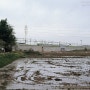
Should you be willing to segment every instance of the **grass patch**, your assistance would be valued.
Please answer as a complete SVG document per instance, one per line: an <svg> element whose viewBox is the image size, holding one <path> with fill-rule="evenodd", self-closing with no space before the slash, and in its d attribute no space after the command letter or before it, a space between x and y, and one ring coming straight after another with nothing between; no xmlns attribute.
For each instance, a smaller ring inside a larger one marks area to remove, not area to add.
<svg viewBox="0 0 90 90"><path fill-rule="evenodd" d="M11 53L0 53L0 68L1 68L11 63L15 60L23 56L23 53L17 52L13 52Z"/></svg>
<svg viewBox="0 0 90 90"><path fill-rule="evenodd" d="M23 54L28 55L43 55L38 51L31 50L27 50L23 52L25 53Z"/></svg>
<svg viewBox="0 0 90 90"><path fill-rule="evenodd" d="M29 56L33 57L41 55L38 51L28 50L29 51L19 52L20 51L16 52L4 53L0 53L0 68L1 68L11 63L17 59L20 58L24 58Z"/></svg>

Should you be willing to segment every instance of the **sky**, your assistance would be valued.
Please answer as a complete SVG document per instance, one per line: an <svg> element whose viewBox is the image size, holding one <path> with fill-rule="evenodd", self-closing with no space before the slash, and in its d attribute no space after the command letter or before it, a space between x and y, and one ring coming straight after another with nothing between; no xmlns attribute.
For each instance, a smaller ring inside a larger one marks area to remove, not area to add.
<svg viewBox="0 0 90 90"><path fill-rule="evenodd" d="M0 0L0 20L3 19L7 18L9 24L14 28L15 36L18 38L25 38L25 25L27 25L27 38L29 38L32 40L39 40L52 41L59 42L57 41L69 43L81 44L81 40L83 45L87 44L90 45L90 0Z"/></svg>

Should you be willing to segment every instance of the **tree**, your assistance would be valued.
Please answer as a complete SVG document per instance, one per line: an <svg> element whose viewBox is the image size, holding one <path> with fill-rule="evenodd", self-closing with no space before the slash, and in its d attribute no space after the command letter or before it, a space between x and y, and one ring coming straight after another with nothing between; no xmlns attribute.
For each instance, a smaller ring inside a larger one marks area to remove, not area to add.
<svg viewBox="0 0 90 90"><path fill-rule="evenodd" d="M0 39L0 47L3 47L4 45L4 41Z"/></svg>
<svg viewBox="0 0 90 90"><path fill-rule="evenodd" d="M14 35L12 26L8 24L7 19L4 20L4 19L0 21L0 41L1 39L4 43L3 46L5 50L5 52L7 52L12 51L12 47L15 45L16 39Z"/></svg>

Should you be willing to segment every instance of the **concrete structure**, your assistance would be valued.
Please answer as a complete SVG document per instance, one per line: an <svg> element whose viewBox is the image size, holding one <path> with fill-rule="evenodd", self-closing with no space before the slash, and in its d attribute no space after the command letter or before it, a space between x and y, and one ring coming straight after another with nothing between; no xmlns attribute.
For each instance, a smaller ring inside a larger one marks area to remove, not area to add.
<svg viewBox="0 0 90 90"><path fill-rule="evenodd" d="M32 45L22 44L18 44L17 46L17 50L23 50L21 51L28 50L32 50L42 52L56 52L65 51L78 50L84 50L86 47L86 49L90 49L90 46L64 46L66 45L57 46L51 45L53 46L43 45Z"/></svg>
<svg viewBox="0 0 90 90"><path fill-rule="evenodd" d="M32 45L19 44L17 46L18 51L19 50L24 50L22 51L27 50L32 50L42 52L50 52L54 51L58 52L61 51L60 47L58 46L44 46Z"/></svg>

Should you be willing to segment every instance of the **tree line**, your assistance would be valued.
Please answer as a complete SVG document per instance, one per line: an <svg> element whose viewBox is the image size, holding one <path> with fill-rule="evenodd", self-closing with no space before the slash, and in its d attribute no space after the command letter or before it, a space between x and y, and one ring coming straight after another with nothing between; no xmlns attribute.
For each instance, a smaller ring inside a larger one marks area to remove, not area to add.
<svg viewBox="0 0 90 90"><path fill-rule="evenodd" d="M2 19L0 22L0 48L5 50L5 52L9 52L12 51L13 46L16 44L16 38L14 34L13 27L8 23L7 19Z"/></svg>

